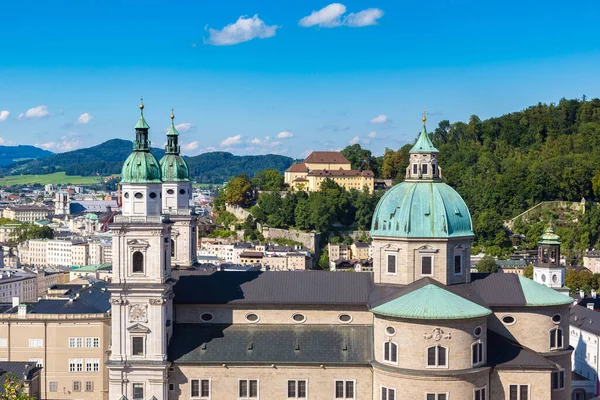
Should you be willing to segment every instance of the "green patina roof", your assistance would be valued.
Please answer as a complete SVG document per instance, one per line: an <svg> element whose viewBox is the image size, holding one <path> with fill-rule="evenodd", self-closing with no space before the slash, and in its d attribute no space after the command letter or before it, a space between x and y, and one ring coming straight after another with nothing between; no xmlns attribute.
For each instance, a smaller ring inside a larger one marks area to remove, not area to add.
<svg viewBox="0 0 600 400"><path fill-rule="evenodd" d="M402 182L386 192L379 202L373 216L371 231L371 236L435 238L441 238L465 236L474 236L471 218L468 208L462 198L453 188L442 182Z"/></svg>
<svg viewBox="0 0 600 400"><path fill-rule="evenodd" d="M438 153L438 150L434 146L429 137L427 133L425 125L423 127L415 145L411 148L410 153Z"/></svg>
<svg viewBox="0 0 600 400"><path fill-rule="evenodd" d="M549 226L545 231L543 235L540 238L539 244L546 244L559 245L561 244L560 237L559 235L555 234L553 226Z"/></svg>
<svg viewBox="0 0 600 400"><path fill-rule="evenodd" d="M173 119L170 127L167 133L168 136L174 136L179 135L179 134L174 125L174 122Z"/></svg>
<svg viewBox="0 0 600 400"><path fill-rule="evenodd" d="M444 289L433 284L429 284L405 295L376 307L370 311L374 313L391 317L414 319L463 319L483 317L491 314L490 310L463 298Z"/></svg>
<svg viewBox="0 0 600 400"><path fill-rule="evenodd" d="M525 277L518 275L522 290L525 297L527 306L545 306L564 305L571 304L574 300L570 297L565 295Z"/></svg>
<svg viewBox="0 0 600 400"><path fill-rule="evenodd" d="M112 266L112 263L105 263L101 264L93 264L85 266L72 266L71 269L72 272L94 272L101 268Z"/></svg>
<svg viewBox="0 0 600 400"><path fill-rule="evenodd" d="M150 128L148 124L147 124L143 115L143 110L142 108L140 115L140 117L137 123L134 127L134 129L148 129Z"/></svg>
<svg viewBox="0 0 600 400"><path fill-rule="evenodd" d="M128 157L124 163L122 169L121 178L121 183L161 183L161 170L158 162L153 154L147 151L133 151Z"/></svg>
<svg viewBox="0 0 600 400"><path fill-rule="evenodd" d="M98 220L98 216L96 214L92 213L89 213L85 215L86 219L93 220Z"/></svg>
<svg viewBox="0 0 600 400"><path fill-rule="evenodd" d="M160 165L162 173L162 179L164 182L185 181L190 181L189 174L189 169L186 162L182 157L177 154L167 154L160 159Z"/></svg>

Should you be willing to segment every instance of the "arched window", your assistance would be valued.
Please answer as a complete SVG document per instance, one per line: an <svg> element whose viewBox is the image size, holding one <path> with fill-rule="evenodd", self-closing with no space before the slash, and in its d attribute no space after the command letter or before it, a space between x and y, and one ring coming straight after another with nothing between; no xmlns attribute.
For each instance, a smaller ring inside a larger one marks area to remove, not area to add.
<svg viewBox="0 0 600 400"><path fill-rule="evenodd" d="M144 257L141 251L136 251L133 253L132 262L132 272L135 273L143 273L144 271Z"/></svg>
<svg viewBox="0 0 600 400"><path fill-rule="evenodd" d="M171 257L175 257L175 243L173 239L172 238L170 242L171 246Z"/></svg>
<svg viewBox="0 0 600 400"><path fill-rule="evenodd" d="M447 359L447 348L440 345L435 345L427 348L427 367L440 368L444 368L448 366Z"/></svg>
<svg viewBox="0 0 600 400"><path fill-rule="evenodd" d="M397 357L398 353L397 348L397 344L393 342L389 341L384 343L384 354L383 359L387 362L396 364L397 362Z"/></svg>
<svg viewBox="0 0 600 400"><path fill-rule="evenodd" d="M551 330L550 331L550 349L553 350L558 349L562 349L563 347L563 333L561 328L555 328Z"/></svg>
<svg viewBox="0 0 600 400"><path fill-rule="evenodd" d="M483 363L484 362L483 351L483 345L482 341L478 341L472 344L472 364L473 366L477 366Z"/></svg>

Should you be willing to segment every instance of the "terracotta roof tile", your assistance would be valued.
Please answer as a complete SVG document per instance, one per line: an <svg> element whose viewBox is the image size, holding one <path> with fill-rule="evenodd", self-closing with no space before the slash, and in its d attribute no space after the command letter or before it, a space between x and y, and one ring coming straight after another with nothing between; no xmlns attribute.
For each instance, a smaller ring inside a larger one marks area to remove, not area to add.
<svg viewBox="0 0 600 400"><path fill-rule="evenodd" d="M286 172L307 172L307 168L305 163L301 162L303 163L300 163L292 164L289 168L284 171Z"/></svg>
<svg viewBox="0 0 600 400"><path fill-rule="evenodd" d="M305 159L304 163L321 163L342 164L346 164L350 163L340 152L332 151L314 151Z"/></svg>

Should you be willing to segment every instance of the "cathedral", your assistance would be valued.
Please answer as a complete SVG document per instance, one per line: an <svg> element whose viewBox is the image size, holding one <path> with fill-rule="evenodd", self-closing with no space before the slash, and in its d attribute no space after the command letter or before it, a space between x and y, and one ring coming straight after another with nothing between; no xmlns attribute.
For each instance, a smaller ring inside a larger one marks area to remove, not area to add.
<svg viewBox="0 0 600 400"><path fill-rule="evenodd" d="M571 347L568 342L570 297L516 274L471 274L469 258L474 234L469 209L456 191L444 183L436 149L427 135L425 124L411 152L405 180L388 191L377 204L372 223L374 273L339 273L319 271L193 273L196 250L196 218L189 207L191 185L186 161L179 155L178 134L173 121L167 135L166 155L158 162L150 152L149 129L141 107L133 149L123 166L121 183L123 195L122 213L111 226L113 237L113 282L111 286L111 347L109 359L109 400L210 400L332 399L389 400L567 400L571 398ZM556 238L547 233L548 269L554 268ZM175 278L171 269L185 270Z"/></svg>

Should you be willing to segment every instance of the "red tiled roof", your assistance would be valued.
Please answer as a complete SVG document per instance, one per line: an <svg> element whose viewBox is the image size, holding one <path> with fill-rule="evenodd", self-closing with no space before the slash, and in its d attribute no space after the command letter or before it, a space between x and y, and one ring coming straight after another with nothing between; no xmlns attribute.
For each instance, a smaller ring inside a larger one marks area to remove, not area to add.
<svg viewBox="0 0 600 400"><path fill-rule="evenodd" d="M307 176L323 176L327 177L332 176L338 177L345 176L352 177L356 176L373 177L374 175L372 171L368 170L361 171L359 170L345 170L339 169L341 170L314 170L309 172Z"/></svg>
<svg viewBox="0 0 600 400"><path fill-rule="evenodd" d="M307 168L304 162L300 163L298 163L291 165L287 170L286 168L285 172L307 172Z"/></svg>
<svg viewBox="0 0 600 400"><path fill-rule="evenodd" d="M305 159L304 163L318 163L341 164L346 164L350 163L340 152L334 151L314 151Z"/></svg>

